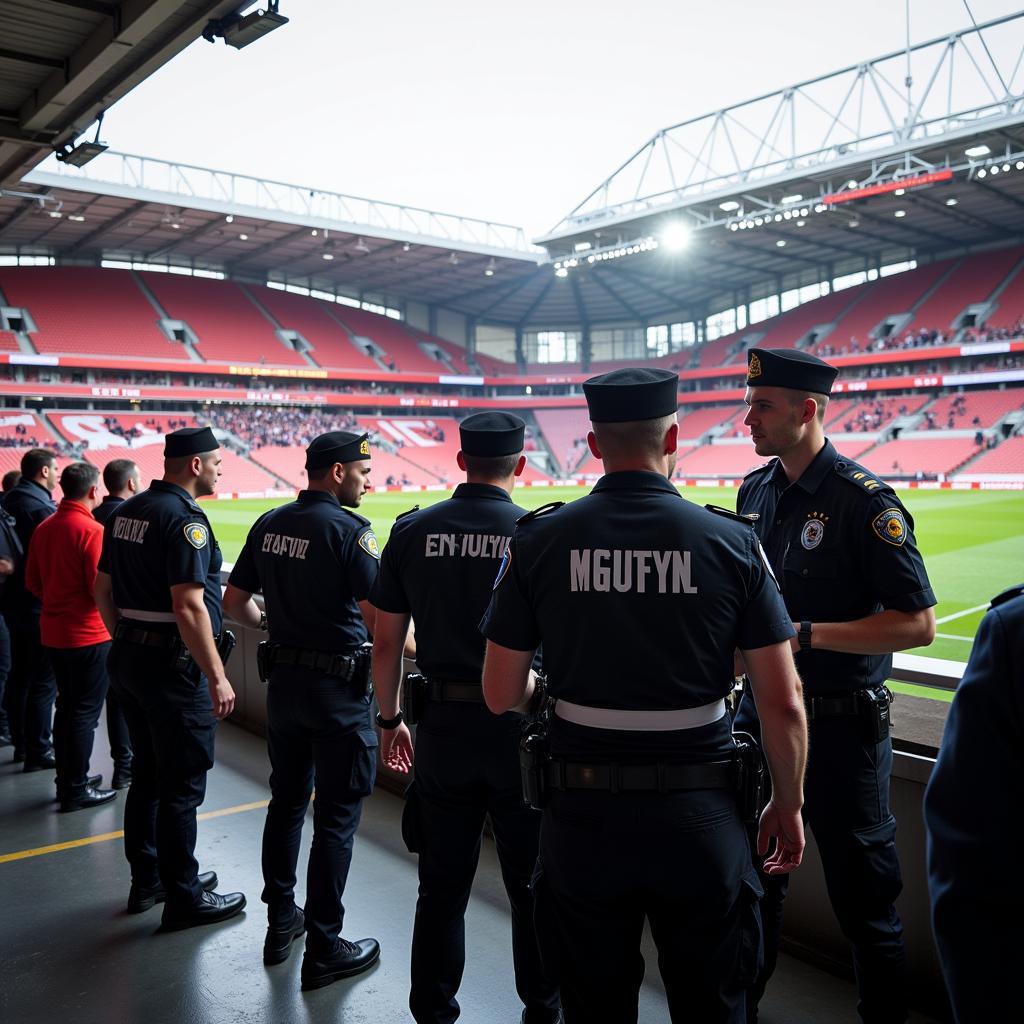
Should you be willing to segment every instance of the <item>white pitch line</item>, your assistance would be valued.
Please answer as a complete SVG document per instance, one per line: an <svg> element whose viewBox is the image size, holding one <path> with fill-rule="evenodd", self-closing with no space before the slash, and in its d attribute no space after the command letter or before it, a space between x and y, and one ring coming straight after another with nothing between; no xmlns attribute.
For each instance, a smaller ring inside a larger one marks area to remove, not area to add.
<svg viewBox="0 0 1024 1024"><path fill-rule="evenodd" d="M951 634L936 632L934 637L945 639L962 641L968 643L973 643L973 638Z"/></svg>
<svg viewBox="0 0 1024 1024"><path fill-rule="evenodd" d="M985 602L987 603L942 617L936 620L936 624L940 625L971 614L989 607L989 602Z"/></svg>

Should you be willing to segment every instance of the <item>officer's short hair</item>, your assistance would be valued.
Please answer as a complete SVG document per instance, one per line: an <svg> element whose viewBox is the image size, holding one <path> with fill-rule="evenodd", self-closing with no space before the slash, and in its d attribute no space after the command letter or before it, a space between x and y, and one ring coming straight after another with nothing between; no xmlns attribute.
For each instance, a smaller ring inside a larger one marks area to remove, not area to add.
<svg viewBox="0 0 1024 1024"><path fill-rule="evenodd" d="M806 399L813 399L817 404L817 410L816 417L819 422L823 422L826 408L829 401L829 396L821 393L794 391L787 391L787 394L794 406L802 404Z"/></svg>
<svg viewBox="0 0 1024 1024"><path fill-rule="evenodd" d="M106 463L103 470L103 482L109 493L116 493L126 489L130 480L138 470L138 466L132 459L115 459Z"/></svg>
<svg viewBox="0 0 1024 1024"><path fill-rule="evenodd" d="M212 455L221 450L218 448L205 452L182 456L178 456L164 459L165 472L176 474L183 472L193 459L197 457L204 461Z"/></svg>
<svg viewBox="0 0 1024 1024"><path fill-rule="evenodd" d="M81 500L87 496L90 489L98 483L100 476L100 472L96 466L86 462L74 462L65 467L60 478L60 484L65 498L73 500Z"/></svg>
<svg viewBox="0 0 1024 1024"><path fill-rule="evenodd" d="M500 456L490 456L468 455L463 451L463 457L469 474L487 480L504 480L513 475L522 453Z"/></svg>
<svg viewBox="0 0 1024 1024"><path fill-rule="evenodd" d="M0 483L0 487L3 493L10 491L20 482L22 475L21 471L17 469L12 469L4 474Z"/></svg>
<svg viewBox="0 0 1024 1024"><path fill-rule="evenodd" d="M20 465L22 477L27 480L34 480L40 473L43 468L56 463L56 455L52 451L41 448L33 448L23 454Z"/></svg>
<svg viewBox="0 0 1024 1024"><path fill-rule="evenodd" d="M593 423L593 428L600 450L607 455L625 455L647 453L659 455L663 453L663 444L666 432L676 420L676 413L665 416L638 421L607 423Z"/></svg>
<svg viewBox="0 0 1024 1024"><path fill-rule="evenodd" d="M312 482L320 482L327 478L331 471L334 464L314 469L306 470L308 480Z"/></svg>

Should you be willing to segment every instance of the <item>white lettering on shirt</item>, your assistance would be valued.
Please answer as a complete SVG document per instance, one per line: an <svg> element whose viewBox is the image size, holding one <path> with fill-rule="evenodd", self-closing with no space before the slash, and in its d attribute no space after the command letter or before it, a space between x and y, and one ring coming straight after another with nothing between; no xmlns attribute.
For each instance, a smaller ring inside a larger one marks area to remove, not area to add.
<svg viewBox="0 0 1024 1024"><path fill-rule="evenodd" d="M305 560L308 547L310 542L308 539L300 538L268 532L264 535L261 550L264 552L300 560Z"/></svg>
<svg viewBox="0 0 1024 1024"><path fill-rule="evenodd" d="M594 592L647 593L649 582L653 587L655 575L658 594L697 594L698 588L692 581L692 567L691 552L674 550L661 551L622 549L570 549L570 592Z"/></svg>

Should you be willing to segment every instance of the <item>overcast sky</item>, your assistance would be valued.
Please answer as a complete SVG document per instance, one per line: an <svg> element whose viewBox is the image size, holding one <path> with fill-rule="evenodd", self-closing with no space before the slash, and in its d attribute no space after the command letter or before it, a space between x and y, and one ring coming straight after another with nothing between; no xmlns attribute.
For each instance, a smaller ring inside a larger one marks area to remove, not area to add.
<svg viewBox="0 0 1024 1024"><path fill-rule="evenodd" d="M242 51L199 41L113 108L104 122L103 137L114 149L520 225L533 237L551 227L660 127L904 46L904 0L842 2L723 0L708 3L691 0L523 0L505 5L469 0L375 0L356 4L337 0L282 0L280 9L291 23ZM911 0L911 36L915 42L970 25L964 0ZM978 22L1010 13L1016 5L995 0L968 0Z"/></svg>

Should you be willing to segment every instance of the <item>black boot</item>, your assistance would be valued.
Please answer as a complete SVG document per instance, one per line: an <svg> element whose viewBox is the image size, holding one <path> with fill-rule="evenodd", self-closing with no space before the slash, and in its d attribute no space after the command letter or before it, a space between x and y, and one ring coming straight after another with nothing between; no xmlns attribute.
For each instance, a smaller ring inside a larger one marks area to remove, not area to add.
<svg viewBox="0 0 1024 1024"><path fill-rule="evenodd" d="M239 914L246 906L246 899L243 893L231 893L223 895L213 892L204 891L199 902L190 907L178 908L165 905L161 923L161 930L167 932L220 922Z"/></svg>
<svg viewBox="0 0 1024 1024"><path fill-rule="evenodd" d="M368 938L351 942L339 938L337 947L334 951L325 955L312 956L307 949L303 960L301 972L301 990L308 990L320 988L340 979L355 976L369 969L378 961L380 954L380 946L376 939Z"/></svg>
<svg viewBox="0 0 1024 1024"><path fill-rule="evenodd" d="M274 965L284 962L289 956L293 941L305 933L305 922L303 910L292 906L292 915L285 923L277 925L273 924L268 926L263 953L263 960L265 965Z"/></svg>

